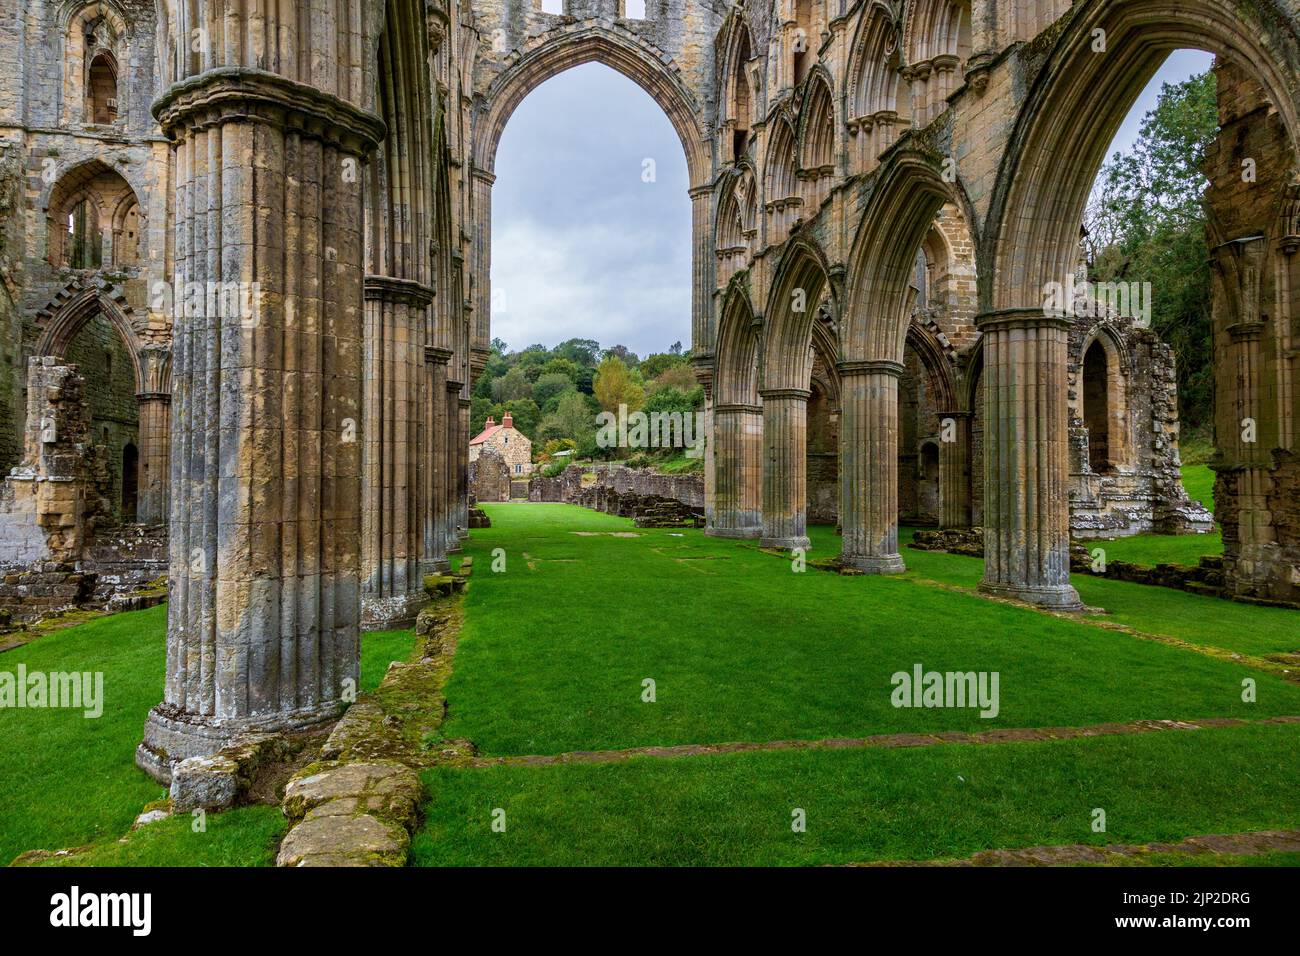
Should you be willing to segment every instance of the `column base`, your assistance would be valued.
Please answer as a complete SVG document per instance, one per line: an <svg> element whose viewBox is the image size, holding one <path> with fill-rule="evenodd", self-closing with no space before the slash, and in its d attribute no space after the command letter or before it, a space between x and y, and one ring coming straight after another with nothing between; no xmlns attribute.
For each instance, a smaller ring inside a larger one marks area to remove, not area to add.
<svg viewBox="0 0 1300 956"><path fill-rule="evenodd" d="M190 757L212 755L244 735L307 729L336 722L346 707L341 701L320 706L264 716L229 719L186 714L164 703L153 708L145 721L143 739L136 749L135 762L140 769L164 786L170 786L172 765Z"/></svg>
<svg viewBox="0 0 1300 956"><path fill-rule="evenodd" d="M855 568L867 574L893 574L902 573L907 570L905 563L900 554L873 555L851 554L842 554L840 558L842 564L849 567Z"/></svg>
<svg viewBox="0 0 1300 956"><path fill-rule="evenodd" d="M811 546L810 539L804 535L794 537L760 537L760 547L788 550L798 549L809 550Z"/></svg>
<svg viewBox="0 0 1300 956"><path fill-rule="evenodd" d="M1008 598L1054 610L1065 611L1082 611L1084 606L1075 588L1069 584L1044 586L1016 585L994 582L981 582L978 589L982 593L997 597Z"/></svg>
<svg viewBox="0 0 1300 956"><path fill-rule="evenodd" d="M706 527L703 532L709 536L731 539L753 539L760 538L762 534L761 528L756 527L750 528L726 528Z"/></svg>
<svg viewBox="0 0 1300 956"><path fill-rule="evenodd" d="M371 631L403 628L413 625L421 609L430 599L421 590L410 594L385 597L362 596L360 625L363 631Z"/></svg>

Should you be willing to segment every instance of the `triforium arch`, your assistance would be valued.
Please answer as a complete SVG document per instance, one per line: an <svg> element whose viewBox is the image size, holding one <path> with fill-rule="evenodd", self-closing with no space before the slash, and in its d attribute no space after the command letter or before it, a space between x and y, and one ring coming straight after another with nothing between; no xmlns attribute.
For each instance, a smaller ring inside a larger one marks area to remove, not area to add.
<svg viewBox="0 0 1300 956"><path fill-rule="evenodd" d="M173 440L168 658L164 700L149 716L136 762L165 781L175 761L215 751L241 733L277 730L334 720L355 691L358 669L363 338L363 166L386 132L374 110L376 40L383 25L384 5L342 0L288 0L277 4L221 5L177 0L167 3L169 86L152 110L171 147L174 266L179 282L248 284L252 309L186 312L178 295L173 320Z"/></svg>
<svg viewBox="0 0 1300 956"><path fill-rule="evenodd" d="M1078 256L1078 224L1106 147L1136 96L1173 49L1205 49L1255 81L1278 118L1286 166L1295 164L1300 55L1293 14L1266 0L1229 5L1209 0L1183 2L1093 0L1075 4L1065 27L1054 34L1017 119L999 171L980 252L981 329L984 339L986 421L991 424L985 455L986 590L1057 607L1078 608L1078 596L1069 584L1068 447L1066 380L1068 316L1053 314L1044 305L1045 290L1073 274ZM1263 454L1238 456L1221 448L1220 480L1246 490L1239 502L1219 504L1226 515L1241 511L1242 536L1225 524L1225 565L1231 589L1239 555L1269 580L1257 583L1267 597L1286 597L1287 585L1272 586L1300 566L1300 541L1280 542L1268 516L1268 490L1290 463L1270 469ZM1245 373L1259 383L1291 372L1286 362L1276 362L1276 335L1238 336L1216 322L1216 351L1240 349L1261 359ZM1239 378L1237 364L1219 360L1216 371L1219 399ZM1232 240L1274 231L1274 223L1253 222ZM1295 418L1294 401L1290 407L1269 409L1267 420ZM1267 325L1266 306L1246 319L1256 329ZM1096 51L1099 36L1105 44L1104 54Z"/></svg>
<svg viewBox="0 0 1300 956"><path fill-rule="evenodd" d="M1079 355L1078 416L1086 429L1088 444L1081 457L1091 471L1099 473L1132 469L1130 454L1132 440L1128 411L1128 387L1131 374L1131 362L1123 343L1109 325L1102 323L1091 330L1084 340Z"/></svg>
<svg viewBox="0 0 1300 956"><path fill-rule="evenodd" d="M814 343L813 322L839 319L838 291L831 284L830 267L822 250L809 238L799 233L786 245L774 273L764 321L760 390L763 412L763 522L762 541L766 547L807 548L807 476L806 472L807 416ZM837 354L824 357L832 364L838 360Z"/></svg>
<svg viewBox="0 0 1300 956"><path fill-rule="evenodd" d="M141 340L128 305L109 285L93 285L84 287L59 303L37 314L42 331L32 354L68 359L80 334L97 316L111 326L130 364L137 418L134 444L139 451L134 515L126 516L140 523L159 524L166 521L170 460L169 423L170 389L170 363L166 346L151 346Z"/></svg>
<svg viewBox="0 0 1300 956"><path fill-rule="evenodd" d="M66 170L51 187L45 202L46 228L46 258L53 267L86 270L134 267L139 263L142 232L140 203L134 188L121 174L100 159L91 159Z"/></svg>
<svg viewBox="0 0 1300 956"><path fill-rule="evenodd" d="M680 139L686 157L692 206L692 345L697 352L711 352L716 331L713 327L714 258L712 213L713 155L704 127L702 106L666 56L655 52L649 41L619 26L598 20L576 29L556 30L537 37L511 58L510 66L491 80L476 113L473 150L474 202L476 229L474 272L476 279L475 313L482 318L490 313L491 194L497 148L509 118L527 95L544 81L573 67L595 62L610 67L640 86L662 108ZM486 325L481 325L476 348L487 348Z"/></svg>
<svg viewBox="0 0 1300 956"><path fill-rule="evenodd" d="M743 276L738 276L730 283L723 299L713 377L712 410L715 479L707 533L721 537L757 538L762 531L763 447L763 408L759 395L759 323L743 284Z"/></svg>
<svg viewBox="0 0 1300 956"><path fill-rule="evenodd" d="M968 487L964 429L959 427L960 414L956 412L956 385L952 357L937 326L914 314L907 333L900 390L899 451L899 510L901 517L910 517L918 523L936 524L942 527L968 527ZM904 510L904 502L910 500L910 512Z"/></svg>
<svg viewBox="0 0 1300 956"><path fill-rule="evenodd" d="M912 284L917 254L939 210L953 199L953 189L942 179L940 157L926 150L901 143L882 167L854 243L849 269L848 300L842 332L843 358L840 367L842 390L841 461L841 522L843 533L842 561L870 573L893 573L905 569L898 547L898 389L915 292Z"/></svg>

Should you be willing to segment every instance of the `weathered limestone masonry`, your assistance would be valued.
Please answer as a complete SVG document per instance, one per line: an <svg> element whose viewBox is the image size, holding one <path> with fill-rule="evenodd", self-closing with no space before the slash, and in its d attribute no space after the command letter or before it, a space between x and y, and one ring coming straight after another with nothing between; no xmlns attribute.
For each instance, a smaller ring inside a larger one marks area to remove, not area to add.
<svg viewBox="0 0 1300 956"><path fill-rule="evenodd" d="M1046 308L1045 290L1075 275L1082 208L1108 142L1138 91L1170 50L1184 45L1208 49L1259 84L1251 136L1274 135L1275 147L1254 149L1283 180L1295 169L1296 5L1290 2L1058 2L918 2L747 6L730 9L715 40L715 193L715 296L716 336L693 347L715 359L707 377L717 406L707 497L711 533L736 534L745 502L761 495L763 532L770 544L802 544L800 525L811 498L801 465L818 443L791 402L817 387L816 367L837 370L829 392L839 396L841 512L845 561L883 572L903 567L892 555L901 497L910 518L958 528L980 522L988 538L985 590L1059 608L1079 607L1068 581L1068 536L1207 529L1211 517L1184 494L1179 477L1171 357L1158 340L1115 315L1100 329ZM1229 532L1226 574L1259 576L1249 589L1294 595L1297 567L1286 520L1278 523L1269 489L1286 486L1295 406L1289 298L1281 320L1257 314L1267 294L1250 299L1256 322L1233 327L1241 356L1218 370L1220 395L1240 393L1235 380L1256 382L1239 403L1268 390L1281 441L1266 485L1257 469L1221 469L1220 506L1235 516L1239 486L1250 517L1246 561L1233 560L1237 539ZM1274 232L1287 201L1261 179L1241 186L1261 208L1243 236ZM762 475L755 475L730 410L753 405L762 409ZM907 447L898 447L894 386L850 381L885 367L905 369ZM1273 333L1254 357L1253 327ZM1100 32L1107 39L1104 53L1089 44ZM1234 444L1221 421L1219 445ZM1214 189L1227 190L1227 164Z"/></svg>
<svg viewBox="0 0 1300 956"><path fill-rule="evenodd" d="M556 502L581 504L583 494L593 488L605 488L624 495L670 499L702 513L704 506L704 487L703 476L698 474L680 475L661 474L648 469L637 469L624 466L595 472L592 481L583 484L584 469L577 465L570 465L555 477L534 476L529 483L529 500L536 502ZM478 500L498 500L488 498Z"/></svg>
<svg viewBox="0 0 1300 956"><path fill-rule="evenodd" d="M170 278L166 242L168 226L168 151L149 110L159 88L157 54L160 27L153 0L70 2L63 0L7 0L0 4L0 59L7 67L0 94L0 167L15 186L13 208L3 203L5 241L0 266L0 469L17 465L18 447L5 436L22 435L21 393L28 356L51 356L77 364L85 379L98 439L107 428L113 514L146 523L165 521L169 467L167 416L170 335L169 294L157 286Z"/></svg>
<svg viewBox="0 0 1300 956"><path fill-rule="evenodd" d="M260 296L253 314L176 316L173 380L173 493L167 681L164 700L150 715L136 761L158 779L169 779L173 762L213 752L240 734L271 732L336 719L356 687L360 609L361 455L364 242L361 167L385 136L384 124L374 111L373 67L360 52L372 48L380 17L360 17L358 5L339 0L307 7L293 2L255 15L208 8L178 11L168 73L173 83L153 108L172 145L175 174L175 260L177 273L199 281L259 283ZM195 50L189 39L195 29L210 42Z"/></svg>
<svg viewBox="0 0 1300 956"><path fill-rule="evenodd" d="M1211 306L1215 340L1216 426L1218 453L1215 459L1217 517L1223 530L1225 589L1236 599L1300 605L1300 463L1296 443L1297 413L1300 408L1300 305L1296 298L1300 283L1300 174L1294 150L1295 132L1287 112L1274 108L1260 78L1238 64L1222 63L1217 67L1221 132L1206 161L1213 281ZM1247 159L1255 176L1242 175Z"/></svg>
<svg viewBox="0 0 1300 956"><path fill-rule="evenodd" d="M1102 320L1076 318L1069 333L1068 362L1070 443L1070 528L1073 538L1112 537L1140 532L1181 533L1205 532L1213 529L1213 517L1202 504L1188 500L1181 482L1175 364L1172 349L1130 318L1112 316Z"/></svg>
<svg viewBox="0 0 1300 956"><path fill-rule="evenodd" d="M476 502L500 502L509 501L511 497L511 468L495 448L486 448L473 460L469 462L469 478L471 495ZM554 479L535 478L531 481L549 481ZM562 499L537 499L541 500L564 500Z"/></svg>
<svg viewBox="0 0 1300 956"><path fill-rule="evenodd" d="M1069 582L1070 489L1091 526L1117 531L1203 525L1176 483L1176 426L1168 391L1153 385L1149 404L1134 378L1169 379L1167 357L1149 336L1087 334L1043 303L1046 288L1075 274L1083 206L1107 145L1136 95L1171 49L1195 45L1219 56L1222 134L1210 157L1220 523L1225 527L1224 589L1242 598L1300 605L1300 520L1297 516L1295 251L1300 248L1299 0L744 0L649 0L644 18L628 18L620 0L567 0L552 14L537 0L282 0L274 4L204 4L166 0L0 0L0 209L0 464L18 464L27 358L85 356L79 374L116 409L124 356L129 358L138 414L112 413L108 469L115 513L129 514L133 467L136 521L169 521L171 588L166 698L150 717L138 759L161 779L177 759L214 752L242 734L311 725L338 715L356 678L358 626L404 620L418 601L421 574L444 567L469 526L469 394L489 355L491 202L496 147L513 110L538 83L579 63L603 62L637 82L666 110L686 153L693 215L692 349L708 426L703 502L709 532L804 547L809 514L824 519L838 496L845 562L876 572L898 571L899 500L944 526L985 528L985 589L1062 609L1078 606Z"/></svg>

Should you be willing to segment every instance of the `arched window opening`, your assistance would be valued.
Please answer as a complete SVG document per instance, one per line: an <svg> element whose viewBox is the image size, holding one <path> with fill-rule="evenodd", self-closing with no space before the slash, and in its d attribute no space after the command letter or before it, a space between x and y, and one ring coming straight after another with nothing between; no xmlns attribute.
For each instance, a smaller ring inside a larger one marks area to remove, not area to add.
<svg viewBox="0 0 1300 956"><path fill-rule="evenodd" d="M87 122L106 125L114 124L118 118L118 81L116 64L110 54L104 52L95 56L91 62L87 80ZM94 41L94 37L88 37L88 48Z"/></svg>
<svg viewBox="0 0 1300 956"><path fill-rule="evenodd" d="M732 161L739 161L749 146L753 117L754 95L749 76L749 61L752 55L748 31L742 29L740 40L733 56L729 109L727 118L732 126Z"/></svg>
<svg viewBox="0 0 1300 956"><path fill-rule="evenodd" d="M136 519L138 494L139 455L137 447L134 443L128 443L123 447L122 466L122 516L124 521L132 522Z"/></svg>
<svg viewBox="0 0 1300 956"><path fill-rule="evenodd" d="M1101 473L1110 470L1113 466L1110 454L1109 417L1109 388L1107 355L1101 343L1095 340L1089 347L1085 355L1083 370L1084 420L1089 439L1089 464L1093 472Z"/></svg>
<svg viewBox="0 0 1300 956"><path fill-rule="evenodd" d="M63 265L75 269L97 269L103 266L103 235L99 223L98 210L89 199L82 199L69 213L67 221L68 238L66 243L67 255Z"/></svg>

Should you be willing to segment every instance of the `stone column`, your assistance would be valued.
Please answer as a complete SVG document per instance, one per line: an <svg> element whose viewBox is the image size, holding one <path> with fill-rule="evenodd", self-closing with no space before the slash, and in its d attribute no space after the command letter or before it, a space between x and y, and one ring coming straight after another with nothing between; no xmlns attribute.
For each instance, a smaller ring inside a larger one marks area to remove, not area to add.
<svg viewBox="0 0 1300 956"><path fill-rule="evenodd" d="M425 599L420 568L422 542L420 452L420 377L423 370L422 340L427 309L434 298L432 289L413 281L370 275L365 280L365 364L368 374L365 384L362 501L362 625L372 629L391 628L411 623Z"/></svg>
<svg viewBox="0 0 1300 956"><path fill-rule="evenodd" d="M468 398L458 398L457 441L455 446L456 460L456 514L458 539L463 540L469 538L468 525L469 498L468 455L470 416L472 401Z"/></svg>
<svg viewBox="0 0 1300 956"><path fill-rule="evenodd" d="M491 257L492 190L495 180L495 174L475 166L472 171L472 198L475 229L472 250L475 281L473 308L474 322L470 345L472 349L487 351L490 345L491 289L490 279Z"/></svg>
<svg viewBox="0 0 1300 956"><path fill-rule="evenodd" d="M958 529L971 527L970 474L970 428L972 412L960 410L939 412L940 426L940 452L939 469L940 491L940 527L944 529Z"/></svg>
<svg viewBox="0 0 1300 956"><path fill-rule="evenodd" d="M458 454L460 425L459 397L463 386L461 382L449 379L445 384L444 405L445 463L443 493L446 509L443 516L442 529L445 552L449 554L461 552L458 528L460 455ZM467 462L467 439L465 456Z"/></svg>
<svg viewBox="0 0 1300 956"><path fill-rule="evenodd" d="M714 291L713 266L715 255L713 235L712 206L713 184L703 184L689 189L692 206L693 267L692 274L692 330L693 348L698 352L712 352L716 345L713 318L713 295Z"/></svg>
<svg viewBox="0 0 1300 956"><path fill-rule="evenodd" d="M713 434L716 447L715 460L716 482L713 515L705 533L713 536L733 538L758 538L763 532L762 492L763 488L763 406L740 404L719 404L713 409Z"/></svg>
<svg viewBox="0 0 1300 956"><path fill-rule="evenodd" d="M446 525L449 508L446 495L449 440L447 433L446 404L448 363L453 353L445 348L425 347L426 390L425 395L425 424L430 437L426 447L424 471L426 509L424 516L424 571L429 572L440 572L448 570Z"/></svg>
<svg viewBox="0 0 1300 956"><path fill-rule="evenodd" d="M1040 308L992 311L979 316L978 325L983 334L985 413L985 571L980 590L1062 610L1077 610L1083 606L1069 580L1068 441L1066 367L1069 319L1045 314Z"/></svg>
<svg viewBox="0 0 1300 956"><path fill-rule="evenodd" d="M806 533L806 413L810 391L798 388L760 389L763 402L763 457L762 546L788 549L809 547L810 543Z"/></svg>
<svg viewBox="0 0 1300 956"><path fill-rule="evenodd" d="M238 303L223 294L217 307L188 308L179 295L173 319L172 444L168 650L164 701L149 714L136 762L158 780L168 781L175 761L216 751L243 734L299 728L336 720L355 690L358 673L363 328L361 167L384 133L380 119L326 90L352 74L333 65L334 49L320 37L303 36L300 43L313 57L313 85L232 64L190 77L170 88L153 109L173 148L175 266L178 283L239 283ZM243 47L231 44L213 52L232 56ZM223 64L205 57L204 68Z"/></svg>
<svg viewBox="0 0 1300 956"><path fill-rule="evenodd" d="M143 524L163 524L167 522L170 436L171 395L167 393L149 392L136 394L138 409L139 471L136 521Z"/></svg>
<svg viewBox="0 0 1300 956"><path fill-rule="evenodd" d="M841 560L848 565L870 573L898 573L906 569L898 547L898 387L904 365L890 361L860 361L839 364L843 415L841 429L841 520L843 540Z"/></svg>

